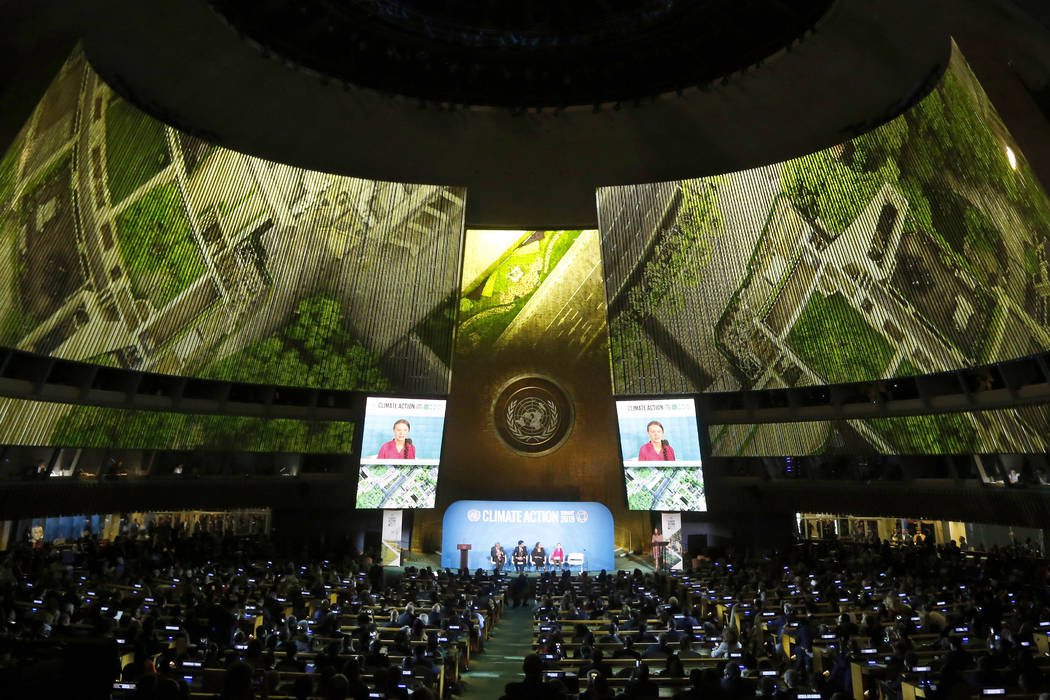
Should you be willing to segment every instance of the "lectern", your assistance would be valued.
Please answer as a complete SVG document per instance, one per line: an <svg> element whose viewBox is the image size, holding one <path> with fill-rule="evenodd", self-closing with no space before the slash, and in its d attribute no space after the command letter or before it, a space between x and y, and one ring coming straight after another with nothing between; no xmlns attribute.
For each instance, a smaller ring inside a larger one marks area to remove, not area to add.
<svg viewBox="0 0 1050 700"><path fill-rule="evenodd" d="M469 544L457 544L457 548L460 552L460 569L469 569L468 555L471 545Z"/></svg>

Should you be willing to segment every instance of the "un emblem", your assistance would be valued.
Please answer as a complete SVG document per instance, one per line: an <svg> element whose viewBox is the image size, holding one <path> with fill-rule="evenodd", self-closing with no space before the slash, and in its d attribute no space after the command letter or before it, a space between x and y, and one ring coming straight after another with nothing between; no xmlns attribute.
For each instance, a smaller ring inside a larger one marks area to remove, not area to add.
<svg viewBox="0 0 1050 700"><path fill-rule="evenodd" d="M478 509L470 509L467 513L467 519L471 522L478 522L481 518L481 511Z"/></svg>
<svg viewBox="0 0 1050 700"><path fill-rule="evenodd" d="M498 394L494 404L492 417L497 433L504 443L514 451L526 455L536 456L548 453L559 447L571 431L573 416L572 404L563 389L551 381L541 377L530 376L517 378L507 383Z"/></svg>

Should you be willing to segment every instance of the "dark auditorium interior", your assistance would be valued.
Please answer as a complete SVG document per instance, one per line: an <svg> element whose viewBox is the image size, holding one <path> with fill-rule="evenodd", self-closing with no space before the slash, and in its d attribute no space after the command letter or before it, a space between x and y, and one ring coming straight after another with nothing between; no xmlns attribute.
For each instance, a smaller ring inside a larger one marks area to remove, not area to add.
<svg viewBox="0 0 1050 700"><path fill-rule="evenodd" d="M1050 700L1050 4L1037 0L193 0L0 1L0 698L426 700L665 698L692 700Z"/></svg>

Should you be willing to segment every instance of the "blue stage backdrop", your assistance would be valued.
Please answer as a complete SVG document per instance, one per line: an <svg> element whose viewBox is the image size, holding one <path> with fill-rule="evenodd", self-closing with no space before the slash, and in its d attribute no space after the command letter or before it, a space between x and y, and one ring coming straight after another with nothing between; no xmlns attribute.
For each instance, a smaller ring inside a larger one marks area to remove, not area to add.
<svg viewBox="0 0 1050 700"><path fill-rule="evenodd" d="M470 544L469 565L471 570L491 568L489 553L495 542L500 542L508 556L508 563L504 570L514 572L510 556L519 539L524 540L530 551L539 540L549 555L559 541L567 556L576 552L584 554L584 568L590 571L615 569L613 516L606 506L595 502L470 501L456 501L448 507L443 518L442 567L458 568L461 559L457 544Z"/></svg>

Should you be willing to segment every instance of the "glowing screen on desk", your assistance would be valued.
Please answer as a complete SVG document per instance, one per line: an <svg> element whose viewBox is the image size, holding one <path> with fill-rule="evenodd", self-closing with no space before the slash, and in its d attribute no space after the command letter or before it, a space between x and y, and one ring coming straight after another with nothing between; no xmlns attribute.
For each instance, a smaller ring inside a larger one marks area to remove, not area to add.
<svg viewBox="0 0 1050 700"><path fill-rule="evenodd" d="M694 400L690 398L617 400L617 410L621 452L624 466L629 508L639 510L683 511L706 511L707 507Z"/></svg>
<svg viewBox="0 0 1050 700"><path fill-rule="evenodd" d="M356 508L434 508L444 422L445 400L431 399L384 397L369 397L366 401L366 410L362 435L362 453Z"/></svg>

